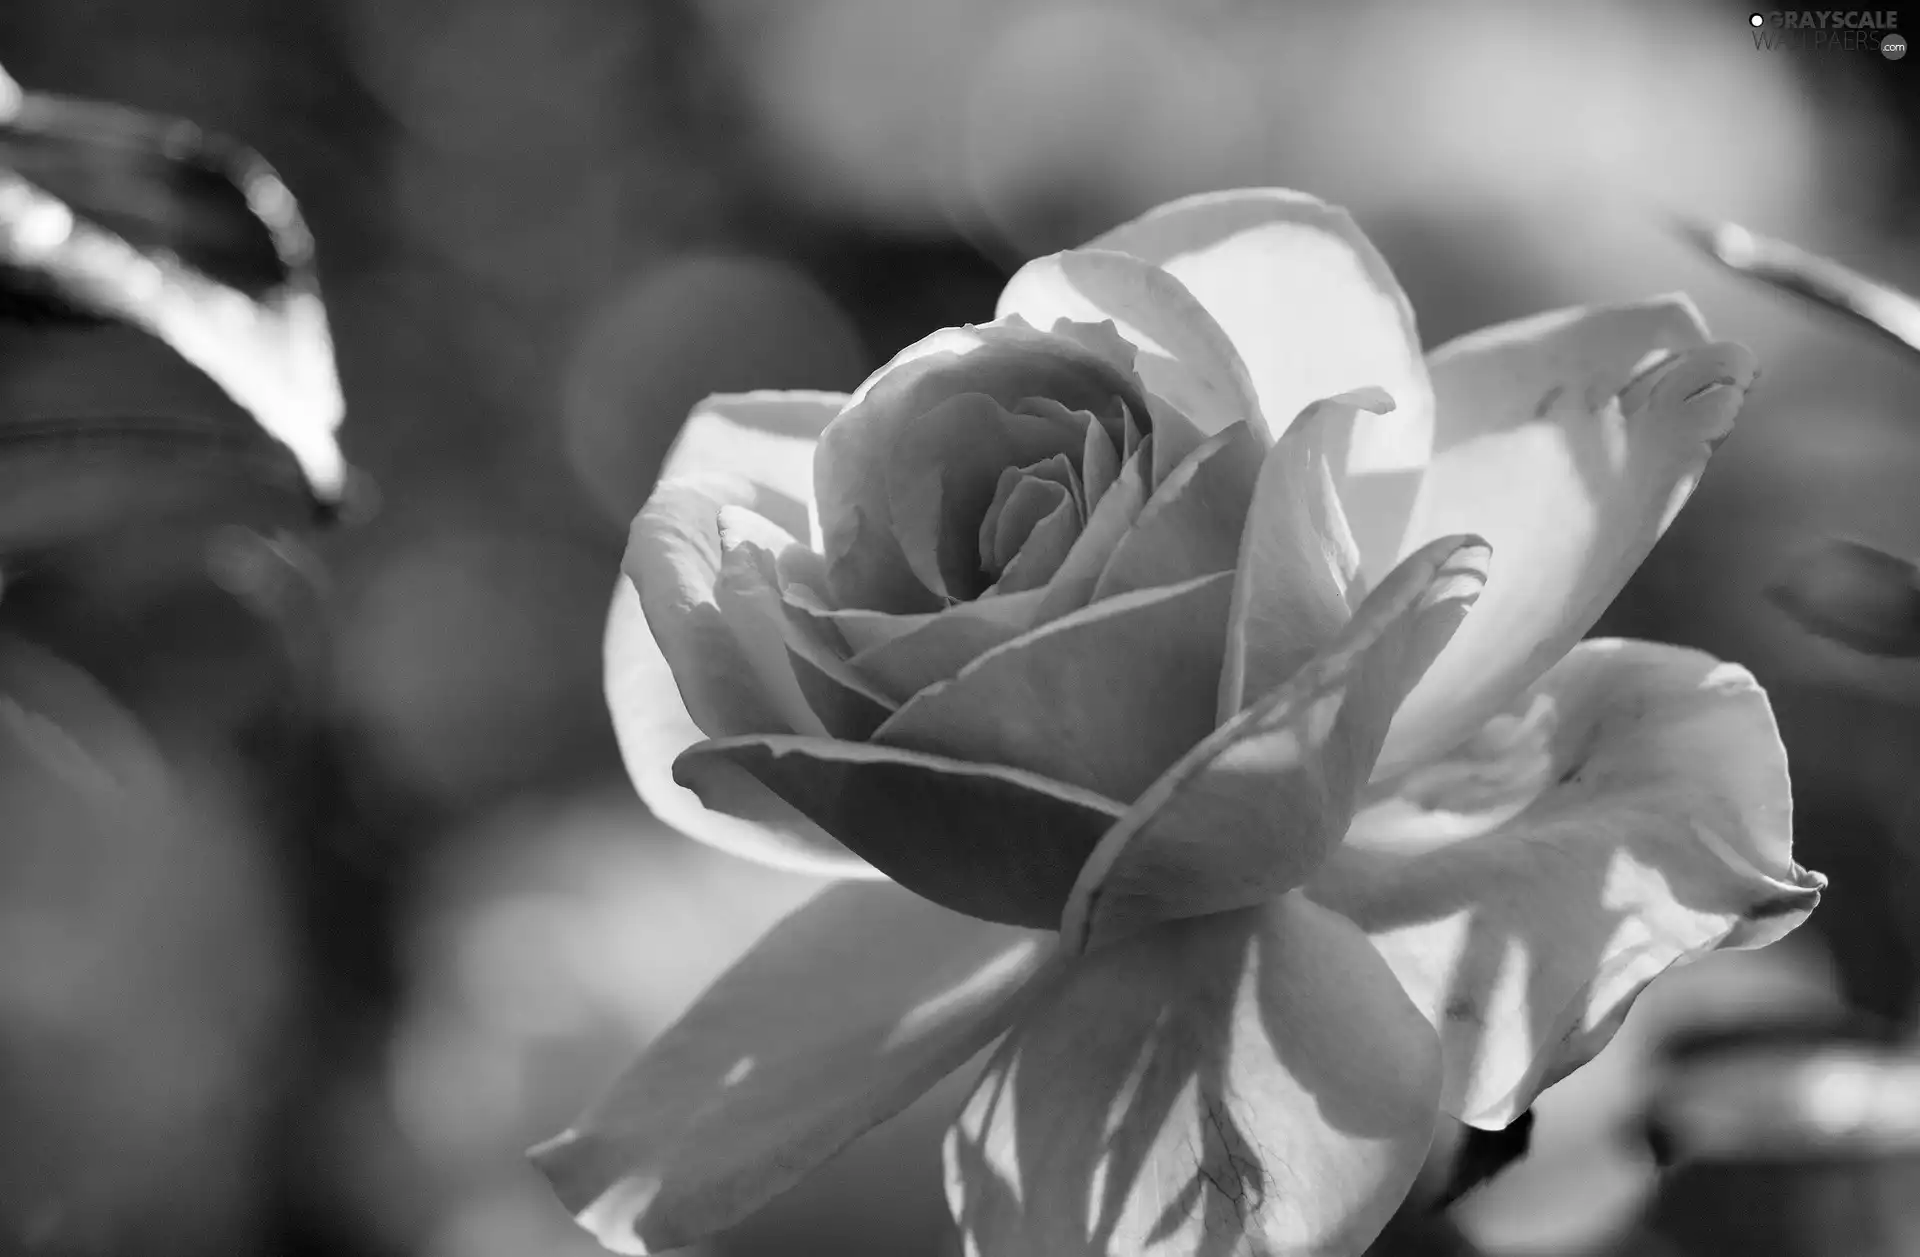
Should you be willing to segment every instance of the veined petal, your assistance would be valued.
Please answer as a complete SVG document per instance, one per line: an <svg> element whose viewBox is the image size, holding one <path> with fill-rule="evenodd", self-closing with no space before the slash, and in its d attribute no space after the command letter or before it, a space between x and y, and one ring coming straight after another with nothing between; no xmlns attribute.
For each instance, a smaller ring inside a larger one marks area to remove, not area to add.
<svg viewBox="0 0 1920 1257"><path fill-rule="evenodd" d="M873 742L973 761L1018 767L1116 799L1129 801L1212 728L1231 578L1221 573L1101 601L994 649L966 666L952 680L928 688L907 702L873 734Z"/></svg>
<svg viewBox="0 0 1920 1257"><path fill-rule="evenodd" d="M996 311L998 318L1017 313L1038 327L1049 327L1059 319L1090 324L1108 319L1140 351L1135 365L1146 387L1170 401L1208 435L1243 420L1258 425L1259 403L1245 363L1221 327L1194 296L1167 271L1125 253L1090 249L1057 253L1028 262L1014 275L1001 295Z"/></svg>
<svg viewBox="0 0 1920 1257"><path fill-rule="evenodd" d="M811 537L815 549L821 544L814 505L812 460L819 435L850 399L847 394L807 391L764 390L746 393L710 395L694 407L669 450L659 480L718 473L742 477L772 493L759 495L757 510L794 535Z"/></svg>
<svg viewBox="0 0 1920 1257"><path fill-rule="evenodd" d="M1470 530L1489 539L1503 559L1475 615L1410 696L1390 734L1378 771L1388 775L1445 752L1507 705L1586 633L1633 572L1691 492L1713 448L1728 432L1756 372L1752 355L1736 344L1707 345L1698 317L1683 297L1632 305L1565 311L1479 332L1437 350L1430 361L1441 406L1435 457L1423 480L1403 549L1410 550L1433 536ZM1644 363L1662 353L1668 360L1649 371Z"/></svg>
<svg viewBox="0 0 1920 1257"><path fill-rule="evenodd" d="M1101 835L1124 810L1115 800L1014 768L966 762L885 746L788 736L717 739L689 747L674 764L674 778L710 804L742 774L813 820L904 887L946 907L981 919L1048 929L1057 921L1076 873Z"/></svg>
<svg viewBox="0 0 1920 1257"><path fill-rule="evenodd" d="M602 1244L619 1253L642 1254L687 1245L742 1219L873 1125L901 1109L1005 1030L1020 992L1054 949L1051 936L960 917L887 883L831 886L783 920L695 1002L570 1130L530 1153L564 1204Z"/></svg>
<svg viewBox="0 0 1920 1257"><path fill-rule="evenodd" d="M1427 1152L1435 1125L1441 1062L1433 1035L1365 939L1351 924L1291 893L1264 907L1171 923L1074 962L1057 981L1043 978L947 1135L945 1154L949 1203L969 1252L984 1257L1101 1257L1148 1252L1295 1255L1360 1254L1408 1194Z"/></svg>
<svg viewBox="0 0 1920 1257"><path fill-rule="evenodd" d="M1095 602L1135 590L1151 588L1202 575L1235 570L1239 548L1265 452L1261 438L1246 425L1236 425L1207 439L1159 482L1129 530L1120 538L1091 595Z"/></svg>
<svg viewBox="0 0 1920 1257"><path fill-rule="evenodd" d="M1455 790L1428 790L1421 800L1388 799L1363 814L1306 889L1312 897L1366 928L1416 1003L1439 1030L1447 1057L1446 1110L1477 1127L1501 1127L1527 1108L1539 1092L1603 1048L1643 985L1671 966L1716 949L1763 946L1797 926L1817 903L1824 879L1792 862L1791 805L1785 756L1765 694L1745 670L1694 651L1618 639L1585 641L1532 688L1527 719L1502 734L1508 750L1530 760L1533 738L1511 735L1543 729L1548 763L1507 775L1491 793L1473 788L1499 774L1463 773ZM1516 800L1513 777L1533 782Z"/></svg>
<svg viewBox="0 0 1920 1257"><path fill-rule="evenodd" d="M737 856L779 868L820 876L877 878L884 876L744 772L720 775L708 783L709 797L724 805L709 809L693 792L676 784L671 773L675 757L706 735L688 708L696 702L738 719L741 710L723 705L706 679L683 690L646 619L637 590L624 575L616 582L604 644L604 683L618 745L639 796L660 820L686 835ZM720 678L744 679L750 674L737 655L719 656L723 664L702 675L718 686ZM705 640L738 651L716 611L710 607L713 622L700 630Z"/></svg>
<svg viewBox="0 0 1920 1257"><path fill-rule="evenodd" d="M822 434L812 469L834 605L904 612L938 611L942 601L915 574L895 536L888 489L904 475L895 453L902 436L938 406L961 393L983 394L1005 409L1029 397L1047 397L1069 410L1110 416L1116 403L1145 412L1146 400L1131 369L1069 335L1038 331L1016 319L940 331L905 349L866 381Z"/></svg>
<svg viewBox="0 0 1920 1257"><path fill-rule="evenodd" d="M1079 874L1060 924L1066 947L1079 950L1108 944L1164 921L1253 906L1299 886L1345 834L1393 712L1410 687L1451 637L1486 581L1487 549L1476 538L1453 538L1434 543L1392 572L1330 647L1286 683L1217 729L1148 788L1101 841Z"/></svg>
<svg viewBox="0 0 1920 1257"><path fill-rule="evenodd" d="M1219 700L1219 720L1227 721L1247 703L1279 686L1341 630L1359 599L1360 558L1335 487L1327 451L1331 442L1363 410L1382 414L1395 404L1383 391L1374 388L1316 402L1292 423L1262 464L1239 548L1233 605Z"/></svg>
<svg viewBox="0 0 1920 1257"><path fill-rule="evenodd" d="M1161 267L1183 283L1224 329L1250 371L1265 418L1275 437L1314 400L1365 387L1383 387L1398 404L1392 415L1362 415L1333 456L1334 473L1370 578L1377 581L1394 562L1421 469L1433 448L1434 401L1410 304L1384 260L1345 211L1301 193L1269 188L1207 193L1170 202L1094 240L1088 248L1124 252Z"/></svg>

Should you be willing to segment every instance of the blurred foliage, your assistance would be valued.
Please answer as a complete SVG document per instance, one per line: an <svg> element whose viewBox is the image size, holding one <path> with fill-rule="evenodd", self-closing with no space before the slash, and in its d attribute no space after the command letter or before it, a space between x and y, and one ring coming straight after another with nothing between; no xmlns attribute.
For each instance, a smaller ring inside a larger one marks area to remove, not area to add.
<svg viewBox="0 0 1920 1257"><path fill-rule="evenodd" d="M1630 0L1585 5L979 0L11 0L0 8L0 60L27 88L121 102L245 138L281 171L312 227L348 411L341 441L383 490L377 517L302 546L248 532L142 527L7 572L0 624L0 1038L7 1046L0 1210L9 1248L37 1253L524 1254L591 1252L520 1159L808 885L681 842L647 819L621 774L598 690L599 633L626 526L688 406L706 392L760 387L851 388L896 349L936 326L986 318L1011 264L1200 187L1280 182L1350 205L1405 280L1429 342L1541 308L1687 288L1719 333L1751 343L1768 373L1691 505L1599 629L1705 648L1751 666L1774 696L1797 779L1799 860L1833 879L1809 928L1765 954L1718 958L1656 985L1602 1059L1543 1098L1526 1159L1383 1247L1409 1252L1696 1254L1728 1197L1659 1189L1635 1122L1674 1030L1835 1005L1901 1034L1920 1008L1918 673L1806 636L1763 597L1792 554L1829 532L1920 554L1912 363L1709 268L1664 232L1666 211L1731 218L1920 288L1920 118L1904 61L1752 49L1743 8ZM943 1087L710 1252L948 1254L934 1134L959 1094ZM60 325L19 304L0 309L0 421L55 399L200 411L226 402L206 378L138 331ZM1767 1181L1784 1198L1813 1182L1813 1171Z"/></svg>

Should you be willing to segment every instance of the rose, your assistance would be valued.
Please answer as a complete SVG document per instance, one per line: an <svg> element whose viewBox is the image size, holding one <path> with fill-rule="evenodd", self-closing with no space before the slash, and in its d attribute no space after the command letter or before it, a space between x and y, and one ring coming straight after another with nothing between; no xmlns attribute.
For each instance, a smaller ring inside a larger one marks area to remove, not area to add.
<svg viewBox="0 0 1920 1257"><path fill-rule="evenodd" d="M999 1043L946 1141L949 1198L972 1251L988 1254L1171 1251L1360 1252L1407 1192L1441 1113L1496 1127L1603 1046L1639 988L1680 959L1777 939L1812 910L1822 881L1792 863L1785 763L1765 695L1738 667L1648 642L1579 641L1685 499L1754 376L1746 350L1710 341L1685 299L1562 312L1486 330L1421 357L1408 305L1385 265L1344 214L1293 192L1245 191L1181 200L1013 277L993 324L940 332L899 355L852 396L761 394L708 399L691 417L634 529L607 637L608 699L640 794L670 824L744 856L846 878L791 915L713 986L578 1124L535 1156L582 1224L623 1252L681 1244L736 1221L988 1044Z"/></svg>

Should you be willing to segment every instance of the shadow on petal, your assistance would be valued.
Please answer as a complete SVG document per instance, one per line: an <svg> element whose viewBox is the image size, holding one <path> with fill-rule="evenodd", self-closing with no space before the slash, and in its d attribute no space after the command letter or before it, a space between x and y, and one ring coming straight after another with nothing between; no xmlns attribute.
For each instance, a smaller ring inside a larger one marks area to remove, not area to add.
<svg viewBox="0 0 1920 1257"><path fill-rule="evenodd" d="M1013 768L964 762L897 748L793 736L724 738L691 746L674 762L674 779L714 807L736 774L745 774L904 887L950 909L986 920L1051 929L1087 855L1124 808L1092 792Z"/></svg>
<svg viewBox="0 0 1920 1257"><path fill-rule="evenodd" d="M1131 529L1120 538L1093 591L1094 601L1212 573L1235 570L1240 543L1266 450L1261 436L1245 425L1236 425L1208 439L1174 467L1156 486ZM1162 447L1156 433L1156 451Z"/></svg>
<svg viewBox="0 0 1920 1257"><path fill-rule="evenodd" d="M1432 1137L1440 1072L1437 1042L1375 952L1351 924L1291 894L1264 907L1169 924L1069 964L1040 988L999 1047L946 1138L948 1201L970 1252L1006 1257L1094 1257L1159 1250L1191 1255L1361 1253L1413 1186Z"/></svg>
<svg viewBox="0 0 1920 1257"><path fill-rule="evenodd" d="M1391 573L1327 650L1288 681L1206 737L1135 801L1125 817L1106 834L1080 874L1060 926L1070 950L1106 944L1163 921L1252 906L1294 888L1309 875L1346 832L1393 713L1410 687L1455 632L1485 584L1488 550L1477 538L1451 538L1433 543Z"/></svg>
<svg viewBox="0 0 1920 1257"><path fill-rule="evenodd" d="M1005 1030L1028 983L1044 966L1054 947L1051 935L992 925L953 914L888 883L831 886L783 920L708 989L568 1131L530 1153L561 1201L602 1244L620 1253L643 1253L686 1245L741 1220L879 1121L900 1110Z"/></svg>
<svg viewBox="0 0 1920 1257"><path fill-rule="evenodd" d="M1019 767L1117 799L1131 800L1212 729L1231 583L1230 573L1220 573L1095 603L980 656L949 681L928 688L900 707L874 735L874 742L981 762Z"/></svg>
<svg viewBox="0 0 1920 1257"><path fill-rule="evenodd" d="M1418 798L1388 797L1367 808L1306 889L1313 898L1361 924L1441 1035L1446 1052L1446 1110L1475 1126L1501 1127L1528 1107L1539 1091L1591 1058L1609 1040L1639 991L1668 967L1717 949L1759 947L1793 930L1817 904L1826 879L1793 863L1791 805L1785 757L1766 696L1745 670L1691 650L1605 638L1582 643L1528 694L1526 716L1501 733L1485 767L1452 761L1455 781L1431 775ZM1531 763L1544 724L1547 762ZM1556 710L1550 722L1538 712L1542 698Z"/></svg>
<svg viewBox="0 0 1920 1257"><path fill-rule="evenodd" d="M1436 350L1430 363L1441 410L1434 459L1423 478L1401 552L1409 552L1433 536L1472 531L1487 538L1503 559L1474 617L1408 699L1382 753L1381 774L1394 773L1446 752L1500 710L1584 635L1631 576L1694 488L1714 447L1727 435L1757 369L1752 355L1735 344L1707 344L1697 315L1683 297L1629 305L1558 312L1476 333Z"/></svg>

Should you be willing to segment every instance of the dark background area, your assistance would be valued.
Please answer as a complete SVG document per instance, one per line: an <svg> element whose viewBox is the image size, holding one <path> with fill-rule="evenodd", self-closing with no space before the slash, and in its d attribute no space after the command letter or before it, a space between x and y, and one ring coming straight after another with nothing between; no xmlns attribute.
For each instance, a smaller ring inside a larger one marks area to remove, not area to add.
<svg viewBox="0 0 1920 1257"><path fill-rule="evenodd" d="M0 674L78 730L91 755L0 772L0 1247L39 1254L588 1254L519 1153L560 1126L725 963L814 884L727 860L652 823L621 773L599 689L599 635L626 530L687 407L707 392L768 387L850 389L901 346L940 326L986 319L1012 267L1183 192L1264 182L1301 188L1350 207L1402 276L1428 343L1547 307L1689 290L1717 332L1754 346L1765 376L1692 503L1598 630L1700 647L1750 666L1774 695L1796 776L1799 860L1833 879L1809 926L1770 952L1715 959L1655 986L1605 1057L1542 1101L1534 1156L1460 1209L1461 1226L1489 1253L1591 1252L1630 1225L1653 1189L1650 1168L1616 1134L1640 1102L1650 1044L1681 1023L1828 1002L1902 1028L1920 1011L1920 667L1870 661L1801 634L1761 594L1794 549L1828 532L1920 554L1920 366L1876 341L1709 268L1661 226L1667 210L1735 219L1920 290L1920 57L1755 50L1743 9L1708 4L1056 3L962 0L4 0L0 61L22 85L180 115L245 139L277 165L312 224L346 395L346 455L380 486L378 514L316 540L315 581L247 568L247 553L162 529L122 535L12 577L0 610ZM949 1253L935 1140L952 1088L928 1098L710 1254ZM132 334L60 335L15 319L0 343L0 407L62 391L218 406L204 380ZM77 805L35 783L104 761L118 779L112 805Z"/></svg>

